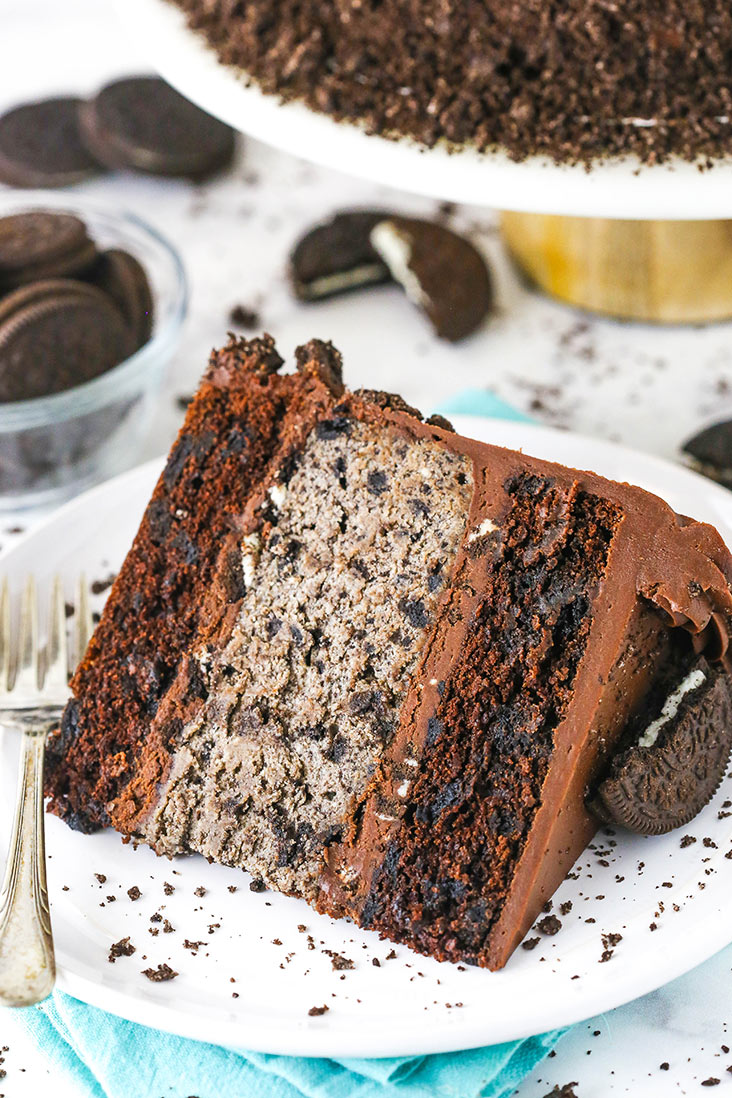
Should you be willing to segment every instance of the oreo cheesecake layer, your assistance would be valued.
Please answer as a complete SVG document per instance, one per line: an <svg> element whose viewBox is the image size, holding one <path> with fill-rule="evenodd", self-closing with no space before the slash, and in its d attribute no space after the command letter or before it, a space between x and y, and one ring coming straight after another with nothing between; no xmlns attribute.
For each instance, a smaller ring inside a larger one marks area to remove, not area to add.
<svg viewBox="0 0 732 1098"><path fill-rule="evenodd" d="M460 437L442 420L425 421L396 396L343 389L338 352L317 340L298 350L296 373L286 375L271 339L232 340L210 363L72 687L74 697L49 748L48 787L52 810L85 831L108 824L168 855L193 851L252 873L269 885L436 957L500 968L599 825L585 802L607 770L628 726L669 667L696 650L727 675L732 561L713 528L676 516L662 501L638 489Z"/></svg>

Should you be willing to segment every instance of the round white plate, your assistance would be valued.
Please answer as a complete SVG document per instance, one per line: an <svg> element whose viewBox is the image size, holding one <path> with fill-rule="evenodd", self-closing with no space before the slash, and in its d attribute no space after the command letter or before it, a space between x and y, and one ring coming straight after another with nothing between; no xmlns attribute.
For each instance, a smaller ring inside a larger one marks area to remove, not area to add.
<svg viewBox="0 0 732 1098"><path fill-rule="evenodd" d="M314 913L303 901L248 890L249 878L241 872L209 864L199 857L159 860L148 848L124 845L115 832L78 835L54 817L48 817L49 881L61 987L79 998L148 1025L221 1044L276 1053L341 1057L419 1054L473 1047L545 1031L602 1012L658 987L713 954L731 940L732 868L732 817L717 815L732 792L729 777L712 804L684 831L698 841L681 849L679 832L652 839L600 832L554 898L554 910L571 901L558 935L546 937L530 952L519 948L503 971L495 973L432 961L403 948L379 941L377 935ZM0 570L15 583L30 570L44 577L59 569L70 580L81 566L89 577L104 579L123 559L162 464L155 460L93 490L65 507L0 559ZM665 496L677 510L715 522L732 545L732 494L685 470L614 445L534 426L468 417L454 417L460 432L643 485ZM7 732L0 743L0 855L4 855L14 782L16 742ZM180 975L170 983L150 983L141 970L168 962ZM137 953L108 962L110 944L129 935ZM609 962L601 963L604 934L623 934ZM351 960L354 968L334 972L328 949ZM324 1016L309 1017L310 1007L329 1006ZM131 902L126 889L137 885L142 898ZM202 943L193 951L184 940ZM176 890L167 896L165 881Z"/></svg>
<svg viewBox="0 0 732 1098"><path fill-rule="evenodd" d="M700 172L696 165L680 161L648 168L632 157L601 163L588 173L583 166L562 166L537 157L517 164L500 152L481 154L467 149L453 155L441 146L429 150L407 140L393 141L364 133L357 125L338 123L295 102L282 105L276 97L262 94L256 86L247 86L241 72L221 64L203 37L188 30L183 12L167 0L116 0L117 11L134 35L135 43L147 51L154 67L188 98L238 130L298 156L366 179L427 196L503 209L571 215L643 219L704 219L732 217L732 159L717 163L712 170Z"/></svg>

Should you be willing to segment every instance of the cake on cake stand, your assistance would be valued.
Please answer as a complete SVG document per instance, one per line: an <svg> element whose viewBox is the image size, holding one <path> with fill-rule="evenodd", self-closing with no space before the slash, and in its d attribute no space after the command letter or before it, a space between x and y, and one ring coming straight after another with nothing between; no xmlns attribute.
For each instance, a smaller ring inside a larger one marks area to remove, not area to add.
<svg viewBox="0 0 732 1098"><path fill-rule="evenodd" d="M436 198L498 209L507 246L524 272L544 291L574 305L621 318L672 323L694 323L732 318L732 157L709 168L680 160L650 167L631 157L597 164L591 169L533 158L517 163L500 151L483 155L467 148L455 154L440 146L427 150L408 140L392 141L316 113L297 102L283 103L246 82L240 73L221 64L205 41L187 28L184 14L166 0L115 0L121 19L133 29L137 42L148 44L151 63L167 81L198 105L236 129L300 157L367 179Z"/></svg>

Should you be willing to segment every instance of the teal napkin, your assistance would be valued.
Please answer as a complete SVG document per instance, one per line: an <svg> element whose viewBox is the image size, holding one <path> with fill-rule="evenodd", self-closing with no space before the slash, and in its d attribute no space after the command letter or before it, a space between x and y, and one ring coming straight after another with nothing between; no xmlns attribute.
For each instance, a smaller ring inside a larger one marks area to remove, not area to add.
<svg viewBox="0 0 732 1098"><path fill-rule="evenodd" d="M237 1052L173 1035L122 1019L56 991L43 1004L17 1012L33 1037L53 1063L72 1078L80 1098L305 1098L507 1098L523 1078L550 1052L565 1030L559 1030L526 1039L455 1053L371 1060L307 1058ZM467 390L440 407L444 414L470 414L530 422L530 418L484 390Z"/></svg>
<svg viewBox="0 0 732 1098"><path fill-rule="evenodd" d="M531 423L535 421L523 412L515 408L490 391L477 389L464 390L442 403L438 411L444 415L459 414L491 417L520 422Z"/></svg>
<svg viewBox="0 0 732 1098"><path fill-rule="evenodd" d="M221 1047L172 1035L118 1018L57 991L41 1005L17 1012L25 1019L28 1030L53 1063L72 1077L80 1098L314 1098L507 1098L520 1081L546 1056L562 1035L561 1031L475 1050L419 1057L368 1060L307 1058L233 1052Z"/></svg>

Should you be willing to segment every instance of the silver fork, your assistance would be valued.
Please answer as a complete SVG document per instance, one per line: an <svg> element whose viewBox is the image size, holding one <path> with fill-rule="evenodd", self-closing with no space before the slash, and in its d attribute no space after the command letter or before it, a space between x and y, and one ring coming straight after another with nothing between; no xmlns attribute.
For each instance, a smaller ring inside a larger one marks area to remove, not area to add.
<svg viewBox="0 0 732 1098"><path fill-rule="evenodd" d="M43 766L47 735L58 720L69 696L68 677L72 669L67 640L65 606L61 579L54 578L45 652L40 648L38 606L35 581L29 577L22 597L19 629L15 646L11 626L11 600L7 580L0 589L0 725L19 729L22 735L17 801L5 875L0 895L0 1006L27 1006L42 1000L51 992L55 981L55 960L46 879L43 803ZM87 588L82 576L79 586L75 617L76 657L83 655L92 628Z"/></svg>

